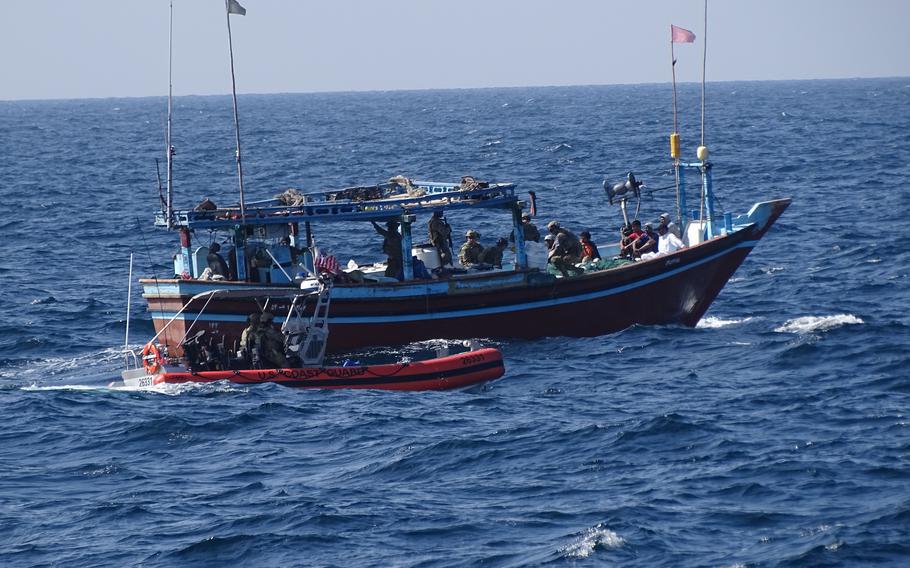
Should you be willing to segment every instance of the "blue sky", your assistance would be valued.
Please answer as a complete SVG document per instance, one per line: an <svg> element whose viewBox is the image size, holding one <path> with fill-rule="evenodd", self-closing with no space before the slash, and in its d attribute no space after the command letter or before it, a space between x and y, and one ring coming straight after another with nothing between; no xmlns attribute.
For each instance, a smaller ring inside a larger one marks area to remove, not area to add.
<svg viewBox="0 0 910 568"><path fill-rule="evenodd" d="M246 17L232 16L239 93L258 93L665 82L669 80L669 25L673 23L695 31L697 44L677 46L679 80L699 81L703 33L702 0L548 0L334 0L330 1L240 0L248 11ZM77 2L31 0L4 3L0 44L4 57L0 99L68 98L161 95L167 92L168 0L84 0ZM900 76L910 76L910 0L711 0L708 9L708 81ZM224 94L231 91L223 0L174 0L174 94Z"/></svg>

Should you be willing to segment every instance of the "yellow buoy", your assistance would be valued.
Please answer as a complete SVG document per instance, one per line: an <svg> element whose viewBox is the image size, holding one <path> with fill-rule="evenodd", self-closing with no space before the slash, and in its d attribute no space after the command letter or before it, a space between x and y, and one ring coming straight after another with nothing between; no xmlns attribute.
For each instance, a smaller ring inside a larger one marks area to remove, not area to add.
<svg viewBox="0 0 910 568"><path fill-rule="evenodd" d="M697 158L701 161L707 161L708 155L708 148L705 146L699 146L697 149Z"/></svg>
<svg viewBox="0 0 910 568"><path fill-rule="evenodd" d="M680 137L678 133L674 132L670 136L670 153L671 157L675 159L680 157Z"/></svg>

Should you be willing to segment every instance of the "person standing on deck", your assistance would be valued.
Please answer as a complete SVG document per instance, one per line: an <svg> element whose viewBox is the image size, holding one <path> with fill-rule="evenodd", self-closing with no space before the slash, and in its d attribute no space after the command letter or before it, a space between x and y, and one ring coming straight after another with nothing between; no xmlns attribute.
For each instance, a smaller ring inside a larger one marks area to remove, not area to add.
<svg viewBox="0 0 910 568"><path fill-rule="evenodd" d="M480 258L484 250L483 246L478 241L480 234L476 231L471 229L466 232L466 241L462 246L460 250L459 257L460 263L466 268L470 268L480 263Z"/></svg>
<svg viewBox="0 0 910 568"><path fill-rule="evenodd" d="M251 313L248 318L248 327L243 330L240 342L240 349L244 359L254 368L261 368L262 358L261 339L262 337L260 325L260 319L261 317L259 313Z"/></svg>
<svg viewBox="0 0 910 568"><path fill-rule="evenodd" d="M399 279L403 269L402 242L402 238L398 231L399 222L391 220L386 223L386 229L384 229L375 222L371 222L377 233L383 236L383 251L387 256L387 267L385 271L385 276L393 278Z"/></svg>
<svg viewBox="0 0 910 568"><path fill-rule="evenodd" d="M270 365L276 368L287 368L288 364L285 354L285 336L275 328L272 324L274 316L272 312L265 311L260 318L261 326L261 342L263 355Z"/></svg>
<svg viewBox="0 0 910 568"><path fill-rule="evenodd" d="M540 242L540 233L538 229L531 221L531 216L527 213L523 213L521 219L521 226L524 236L525 242ZM513 230L509 240L514 241L516 237Z"/></svg>
<svg viewBox="0 0 910 568"><path fill-rule="evenodd" d="M429 239L431 243L436 249L438 253L441 266L452 265L451 228L444 216L442 211L434 211L432 216L428 224Z"/></svg>

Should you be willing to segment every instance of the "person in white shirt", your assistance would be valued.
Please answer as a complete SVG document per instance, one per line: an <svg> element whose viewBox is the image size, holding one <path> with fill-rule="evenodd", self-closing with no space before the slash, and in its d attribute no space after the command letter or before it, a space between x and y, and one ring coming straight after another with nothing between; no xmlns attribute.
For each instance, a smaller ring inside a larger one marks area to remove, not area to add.
<svg viewBox="0 0 910 568"><path fill-rule="evenodd" d="M684 247L684 244L678 236L671 232L667 225L661 224L658 228L658 255L668 254Z"/></svg>
<svg viewBox="0 0 910 568"><path fill-rule="evenodd" d="M658 245L656 253L647 253L642 255L641 260L648 260L669 254L684 247L684 243L675 235L671 233L666 224L661 224L658 228Z"/></svg>
<svg viewBox="0 0 910 568"><path fill-rule="evenodd" d="M679 239L681 239L680 231L677 225L671 221L669 213L664 213L659 216L659 224L666 225L670 234L675 235Z"/></svg>

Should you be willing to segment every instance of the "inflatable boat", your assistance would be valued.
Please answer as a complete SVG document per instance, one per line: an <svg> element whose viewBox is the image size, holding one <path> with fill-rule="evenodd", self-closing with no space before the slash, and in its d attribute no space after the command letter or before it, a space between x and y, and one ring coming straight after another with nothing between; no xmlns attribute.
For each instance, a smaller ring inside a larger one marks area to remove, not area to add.
<svg viewBox="0 0 910 568"><path fill-rule="evenodd" d="M139 387L149 387L162 384L205 383L224 381L242 384L275 383L294 388L336 389L342 388L417 391L457 389L500 378L504 373L504 365L501 352L493 348L482 348L459 354L418 361L405 361L397 363L359 366L313 367L277 369L190 371L186 367L164 365L126 370L122 374L123 383L114 386Z"/></svg>

